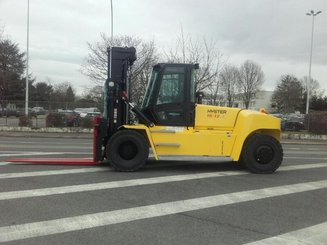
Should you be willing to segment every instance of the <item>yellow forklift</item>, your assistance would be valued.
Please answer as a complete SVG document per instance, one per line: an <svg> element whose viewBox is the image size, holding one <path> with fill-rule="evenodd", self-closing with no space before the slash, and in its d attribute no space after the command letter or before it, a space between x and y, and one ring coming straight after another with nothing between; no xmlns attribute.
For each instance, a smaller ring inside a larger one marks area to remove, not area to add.
<svg viewBox="0 0 327 245"><path fill-rule="evenodd" d="M131 68L136 58L136 50L132 47L110 47L108 51L108 78L105 82L104 88L104 117L96 120L94 143L94 162L108 161L117 171L135 171L143 167L149 155L149 149L151 148L155 159L159 161L161 157L169 155L180 156L203 156L230 157L232 161L245 167L253 173L273 173L281 164L283 157L283 152L280 142L280 119L271 116L262 111L253 111L244 109L205 105L200 103L202 94L195 91L195 72L199 68L198 64L161 63L154 66L146 89L142 106L138 108L129 101L128 95L133 92L130 88L130 74ZM137 117L138 123L131 119L131 113Z"/></svg>

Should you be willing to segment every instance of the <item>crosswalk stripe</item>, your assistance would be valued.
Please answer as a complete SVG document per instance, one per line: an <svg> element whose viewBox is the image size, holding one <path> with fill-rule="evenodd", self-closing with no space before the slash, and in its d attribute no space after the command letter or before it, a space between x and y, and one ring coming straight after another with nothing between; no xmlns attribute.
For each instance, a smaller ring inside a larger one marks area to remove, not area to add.
<svg viewBox="0 0 327 245"><path fill-rule="evenodd" d="M22 152L20 153L1 153L0 156L3 157L9 157L16 156L14 157L20 156L24 156L28 155L32 156L43 155L59 155L64 153L60 152Z"/></svg>
<svg viewBox="0 0 327 245"><path fill-rule="evenodd" d="M68 154L85 155L91 155L90 153L82 152L21 152L19 153L13 152L9 153L0 153L0 157L10 157L27 156L36 156L41 155L39 156L46 155L61 155Z"/></svg>
<svg viewBox="0 0 327 245"><path fill-rule="evenodd" d="M15 144L40 144L40 143L44 145L47 144L56 145L60 144L58 145L63 145L63 143L62 142L46 141L18 141L16 142L15 140ZM90 147L91 150L92 146L89 142L76 142L75 140L73 144L76 146L79 145L86 145ZM7 143L3 141L2 142L0 141L2 143Z"/></svg>
<svg viewBox="0 0 327 245"><path fill-rule="evenodd" d="M248 172L242 171L225 171L221 172L215 172L192 174L176 175L159 177L145 178L118 181L106 182L87 184L75 185L59 187L55 187L36 189L4 192L0 192L0 200L7 200L23 198L35 197L53 195L73 193L98 190L119 188L126 187L146 185L154 184L158 184L171 182L175 182L200 179L209 178L232 176L243 175L249 174ZM327 163L322 163L318 164L309 164L289 166L281 167L279 171L286 171L327 167Z"/></svg>
<svg viewBox="0 0 327 245"><path fill-rule="evenodd" d="M325 167L327 167L327 163L325 162L323 163L318 163L308 164L292 165L284 166L280 167L277 171L285 171L294 170L311 169Z"/></svg>
<svg viewBox="0 0 327 245"><path fill-rule="evenodd" d="M50 176L51 175L72 174L79 173L98 172L102 172L111 171L111 169L105 168L94 167L90 167L88 168L71 169L44 171L35 171L31 172L15 173L8 173L0 174L0 179L16 178L27 177ZM327 163L318 163L316 164L306 164L290 166L284 166L280 167L278 171L296 170L314 168L318 168L327 166ZM164 163L166 164L156 164L148 166L146 167L154 167L181 166L181 164L175 165L177 164L170 164ZM10 163L6 162L0 162L0 165L7 165ZM189 163L184 164L189 166ZM246 174L245 172L243 173L242 171L242 174Z"/></svg>
<svg viewBox="0 0 327 245"><path fill-rule="evenodd" d="M166 176L160 177L144 178L127 180L107 182L88 184L77 185L58 187L47 188L27 190L20 191L0 192L0 200L5 200L22 198L42 196L72 193L88 191L97 190L118 188L154 184L182 181L199 179L216 177L229 176L237 175L246 174L246 172L240 171L231 171L227 172L221 172L193 174L180 175Z"/></svg>
<svg viewBox="0 0 327 245"><path fill-rule="evenodd" d="M295 159L310 160L327 160L327 158L321 157L297 157L299 156L295 157L285 156L282 158L287 159Z"/></svg>
<svg viewBox="0 0 327 245"><path fill-rule="evenodd" d="M6 173L0 174L0 179L18 178L25 177L32 177L45 176L56 175L73 174L84 173L101 172L110 171L109 169L105 169L98 167L93 167L89 168L82 168L74 169L60 170L40 171L29 172L11 173Z"/></svg>
<svg viewBox="0 0 327 245"><path fill-rule="evenodd" d="M246 244L249 245L265 245L284 244L288 244L292 245L299 244L319 244L323 245L327 244L327 222L305 228L294 231L265 239L249 243Z"/></svg>
<svg viewBox="0 0 327 245"><path fill-rule="evenodd" d="M62 233L115 224L163 216L209 208L238 203L257 200L310 191L327 188L327 180L322 181L310 182L274 187L238 192L183 200L163 203L132 208L90 214L44 221L14 225L4 227L0 227L0 242L4 242Z"/></svg>
<svg viewBox="0 0 327 245"><path fill-rule="evenodd" d="M327 152L321 151L317 152L319 151L316 152L312 151L284 151L284 154L299 154L303 155L301 154L307 155L311 154L312 155L326 155L327 153Z"/></svg>
<svg viewBox="0 0 327 245"><path fill-rule="evenodd" d="M49 149L49 145L47 144L30 144L27 146L25 145L27 144L22 144L24 145L15 145L15 149L26 149L28 146L28 148L39 149ZM56 145L55 148L58 149L68 149L66 148L73 149L83 149L87 150L92 151L92 148L88 146L83 146L65 145ZM0 142L0 147L3 149L7 148L10 149L14 147L12 145L2 144Z"/></svg>

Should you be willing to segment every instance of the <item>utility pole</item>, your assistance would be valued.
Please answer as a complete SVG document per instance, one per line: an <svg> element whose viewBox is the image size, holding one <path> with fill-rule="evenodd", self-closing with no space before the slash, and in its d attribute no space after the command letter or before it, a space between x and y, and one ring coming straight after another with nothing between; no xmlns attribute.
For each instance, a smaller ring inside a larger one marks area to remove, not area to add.
<svg viewBox="0 0 327 245"><path fill-rule="evenodd" d="M314 25L314 17L321 13L321 11L316 12L316 14L312 9L309 13L305 13L307 14L305 15L312 16L312 22L311 39L310 55L309 68L309 74L307 82L307 92L306 109L306 113L308 116L309 112L309 108L310 94L311 76L311 71L312 59L313 43Z"/></svg>
<svg viewBox="0 0 327 245"><path fill-rule="evenodd" d="M28 78L29 74L29 0L27 0L27 5L28 3L27 10L27 43L26 60L26 85L25 102L25 115L28 116L29 92L29 82Z"/></svg>
<svg viewBox="0 0 327 245"><path fill-rule="evenodd" d="M111 44L113 40L113 0L111 0Z"/></svg>

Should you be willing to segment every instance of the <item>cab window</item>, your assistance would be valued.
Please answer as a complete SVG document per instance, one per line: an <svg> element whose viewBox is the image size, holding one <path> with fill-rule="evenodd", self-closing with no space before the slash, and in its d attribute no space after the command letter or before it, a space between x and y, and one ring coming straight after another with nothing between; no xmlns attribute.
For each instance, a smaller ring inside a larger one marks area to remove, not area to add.
<svg viewBox="0 0 327 245"><path fill-rule="evenodd" d="M185 76L184 67L166 67L163 74L162 80L159 91L158 97L156 103L156 105L164 104L177 103L182 103L184 100L184 82Z"/></svg>

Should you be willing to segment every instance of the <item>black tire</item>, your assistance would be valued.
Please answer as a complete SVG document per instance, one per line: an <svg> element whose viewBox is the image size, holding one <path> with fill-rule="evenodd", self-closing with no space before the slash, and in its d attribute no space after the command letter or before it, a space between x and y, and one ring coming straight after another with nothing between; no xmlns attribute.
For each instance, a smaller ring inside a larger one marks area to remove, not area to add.
<svg viewBox="0 0 327 245"><path fill-rule="evenodd" d="M107 159L113 168L119 171L135 171L141 168L145 163L148 157L149 153L149 147L147 141L143 135L135 131L131 130L123 130L117 132L112 136L108 142L106 149L106 153Z"/></svg>
<svg viewBox="0 0 327 245"><path fill-rule="evenodd" d="M283 159L283 150L281 145L279 141L278 141L273 137L269 135L257 134L252 134L246 141L243 147L241 156L240 160L240 164L246 167L249 171L253 173L264 174L272 173L276 171L279 167Z"/></svg>

